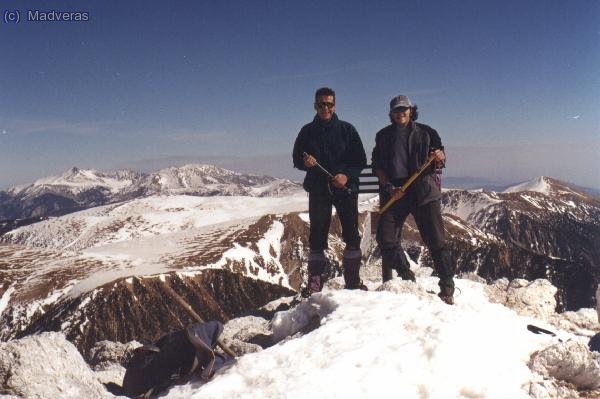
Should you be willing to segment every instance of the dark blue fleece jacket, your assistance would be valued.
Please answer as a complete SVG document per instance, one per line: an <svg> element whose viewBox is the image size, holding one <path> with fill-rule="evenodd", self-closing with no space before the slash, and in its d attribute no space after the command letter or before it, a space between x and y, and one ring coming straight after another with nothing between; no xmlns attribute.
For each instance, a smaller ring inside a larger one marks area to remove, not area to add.
<svg viewBox="0 0 600 399"><path fill-rule="evenodd" d="M318 162L333 175L340 174L345 174L348 178L347 186L356 194L358 190L358 176L366 165L366 157L363 145L356 129L349 123L338 119L335 113L330 121L324 121L316 116L313 121L302 127L295 141L293 152L293 161L294 167L307 172L304 182L304 189L311 193L326 193L329 179L318 167L306 168L303 161L303 151L315 157Z"/></svg>

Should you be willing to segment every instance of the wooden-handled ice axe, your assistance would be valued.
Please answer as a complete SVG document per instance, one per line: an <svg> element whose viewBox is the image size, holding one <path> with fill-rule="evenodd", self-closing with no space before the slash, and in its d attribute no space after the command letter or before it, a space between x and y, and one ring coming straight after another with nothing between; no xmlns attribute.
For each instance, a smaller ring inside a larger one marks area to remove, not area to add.
<svg viewBox="0 0 600 399"><path fill-rule="evenodd" d="M168 283L165 283L163 286L168 295L173 299L195 320L200 323L204 323L204 320L194 311L189 303L188 303L178 294L170 287ZM217 345L227 354L233 358L237 356L221 339L217 339Z"/></svg>
<svg viewBox="0 0 600 399"><path fill-rule="evenodd" d="M399 188L404 193L408 188L421 173L433 162L435 158L435 154L431 154L427 159L425 163ZM378 212L381 216L390 206L402 197L392 196L386 203Z"/></svg>
<svg viewBox="0 0 600 399"><path fill-rule="evenodd" d="M330 178L330 180L334 180L336 178L328 171L315 159L316 165L318 168ZM348 194L352 193L351 192L350 188L349 188L345 186L341 188ZM305 157L309 156L309 154L305 152L303 152L303 156Z"/></svg>

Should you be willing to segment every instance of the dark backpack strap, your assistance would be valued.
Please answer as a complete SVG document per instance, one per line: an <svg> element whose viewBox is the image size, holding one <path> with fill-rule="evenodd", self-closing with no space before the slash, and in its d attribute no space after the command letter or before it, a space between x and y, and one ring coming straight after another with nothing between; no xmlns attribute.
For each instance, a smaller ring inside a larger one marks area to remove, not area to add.
<svg viewBox="0 0 600 399"><path fill-rule="evenodd" d="M215 325L217 331L212 331L213 338L201 333L207 332L198 329L208 327L208 323L203 324L195 324L189 325L186 329L187 337L196 350L195 359L196 368L200 366L202 371L201 376L203 380L207 381L213 374L215 359L215 353L210 345L214 345L218 336L222 330L222 325ZM196 369L189 371L192 373ZM211 340L208 342L204 341Z"/></svg>

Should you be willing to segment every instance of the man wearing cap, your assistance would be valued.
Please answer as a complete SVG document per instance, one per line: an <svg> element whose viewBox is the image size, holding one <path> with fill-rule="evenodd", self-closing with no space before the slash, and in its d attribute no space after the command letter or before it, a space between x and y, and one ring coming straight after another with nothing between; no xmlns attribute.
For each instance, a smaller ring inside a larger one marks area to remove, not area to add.
<svg viewBox="0 0 600 399"><path fill-rule="evenodd" d="M332 206L335 206L342 228L342 237L346 245L342 263L345 285L349 289L364 288L359 277L359 270L361 261L360 238L358 227L358 176L366 164L366 155L360 138L355 128L349 123L338 119L335 110L335 92L329 88L321 88L316 91L314 106L316 113L314 119L300 130L293 148L293 166L307 172L303 184L304 188L309 194L309 217L310 221L308 270L309 274L306 295L321 291L323 283L322 278L326 262L325 251L328 247L328 235L331 219Z"/></svg>
<svg viewBox="0 0 600 399"><path fill-rule="evenodd" d="M415 122L418 117L417 106L412 104L407 96L399 95L391 100L389 116L392 123L379 131L376 135L376 143L372 156L373 171L379 179L380 205L385 204L391 196L401 198L380 216L376 237L382 256L382 272L384 281L392 279L392 269L396 270L402 279L416 281L400 242L402 227L408 215L413 215L422 239L427 247L433 260L435 269L439 277L440 297L446 303L453 304L454 284L453 278L454 274L450 252L446 244L440 206L441 192L434 176L435 169L445 166L445 156L440 137L436 131L429 126ZM400 188L426 161L430 155L435 156L435 164L428 167L403 193Z"/></svg>

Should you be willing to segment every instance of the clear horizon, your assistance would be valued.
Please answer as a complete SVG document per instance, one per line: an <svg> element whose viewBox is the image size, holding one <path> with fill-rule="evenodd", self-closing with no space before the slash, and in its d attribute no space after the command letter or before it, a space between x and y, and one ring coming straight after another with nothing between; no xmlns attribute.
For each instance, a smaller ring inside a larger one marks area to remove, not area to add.
<svg viewBox="0 0 600 399"><path fill-rule="evenodd" d="M2 23L0 38L2 85L0 92L0 190L62 173L73 166L109 171L122 168L147 171L190 163L210 163L240 171L299 179L302 174L292 168L291 149L299 129L314 117L312 105L315 88L327 85L337 91L337 115L356 126L370 159L375 133L389 122L386 111L391 97L406 93L419 107L420 121L439 131L448 153L447 177L476 177L510 184L544 175L586 187L600 189L598 154L600 150L600 26L600 2L586 0L562 1L411 1L397 2L279 2L93 1L89 2L5 1L1 12L20 11L20 23ZM88 13L89 21L27 22L27 10Z"/></svg>

